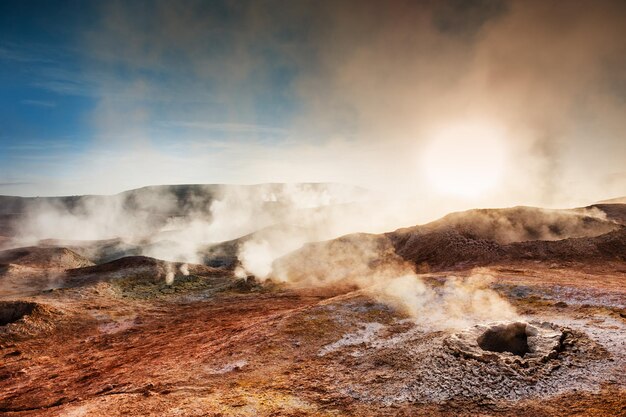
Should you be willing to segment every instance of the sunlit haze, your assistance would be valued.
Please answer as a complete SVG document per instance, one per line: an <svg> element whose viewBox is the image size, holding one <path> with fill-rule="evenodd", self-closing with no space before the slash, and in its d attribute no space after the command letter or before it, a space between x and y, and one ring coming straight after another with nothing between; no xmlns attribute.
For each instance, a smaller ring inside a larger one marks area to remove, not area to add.
<svg viewBox="0 0 626 417"><path fill-rule="evenodd" d="M483 416L504 417L626 416L626 67L626 0L0 0L0 415L39 417L285 416L328 417Z"/></svg>
<svg viewBox="0 0 626 417"><path fill-rule="evenodd" d="M30 196L116 193L148 185L225 183L232 184L330 182L360 186L396 199L419 201L434 217L459 207L527 204L560 207L580 205L626 194L626 119L624 2L597 1L592 9L579 2L497 0L369 3L346 1L292 2L224 1L54 2L27 0L0 4L0 194Z"/></svg>
<svg viewBox="0 0 626 417"><path fill-rule="evenodd" d="M432 189L436 192L461 196L479 196L483 193L498 186L503 180L502 176L506 166L504 146L506 139L506 133L501 130L489 125L469 122L456 124L453 122L434 132L432 137L421 154L421 165Z"/></svg>

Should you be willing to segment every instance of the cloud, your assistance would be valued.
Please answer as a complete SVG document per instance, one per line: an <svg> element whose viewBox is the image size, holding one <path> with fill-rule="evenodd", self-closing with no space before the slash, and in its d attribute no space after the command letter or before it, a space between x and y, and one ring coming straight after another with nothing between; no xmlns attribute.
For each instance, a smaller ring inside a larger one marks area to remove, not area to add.
<svg viewBox="0 0 626 417"><path fill-rule="evenodd" d="M180 127L187 128L210 131L216 131L232 133L256 133L279 134L284 134L289 132L285 129L267 126L241 123L212 123L188 121L169 121L163 123L163 126L170 127Z"/></svg>
<svg viewBox="0 0 626 417"><path fill-rule="evenodd" d="M17 44L12 42L3 42L0 46L0 60L18 62L18 63L41 64L53 64L57 62L54 59L48 58L41 47L41 46Z"/></svg>
<svg viewBox="0 0 626 417"><path fill-rule="evenodd" d="M626 127L622 114L626 111L624 83L626 47L623 21L626 11L623 2L608 1L594 2L593 7L580 3L508 1L495 10L483 7L494 2L472 2L480 19L465 20L467 15L452 8L429 3L413 4L393 2L384 7L374 4L356 8L347 3L327 4L326 12L332 19L319 40L319 66L298 78L296 83L307 111L303 112L299 123L303 130L327 133L340 132L356 139L355 147L367 143L380 143L381 163L391 170L415 164L415 158L441 129L456 125L471 125L474 121L501 126L504 133L501 139L508 148L507 174L495 203L511 204L517 195L529 204L570 204L596 195L604 173L618 170L626 154L626 146L621 138ZM444 19L464 21L466 30L459 32L441 28L442 14ZM623 192L622 186L601 192L612 194ZM437 191L423 183L422 192ZM401 170L395 176L400 182L403 178ZM467 160L469 170L473 161Z"/></svg>
<svg viewBox="0 0 626 417"><path fill-rule="evenodd" d="M9 145L4 148L10 151L25 151L48 150L60 150L70 148L72 145L71 141L65 140L45 141L21 141L18 143Z"/></svg>
<svg viewBox="0 0 626 417"><path fill-rule="evenodd" d="M81 71L49 72L40 85L64 94L88 94L97 99L90 118L96 140L85 156L71 162L76 177L89 178L94 191L110 189L105 174L115 176L118 189L156 182L201 182L328 181L354 183L431 202L439 191L423 175L421 156L443 128L479 123L498 126L507 156L502 181L479 199L464 201L473 205L575 205L623 193L624 181L620 174L626 152L624 71L626 55L623 1L599 1L589 5L570 2L484 0L464 2L385 2L327 1L284 3L259 1L230 3L102 2L98 19L82 33ZM459 201L437 202L445 212ZM66 187L73 187L83 180L71 180Z"/></svg>
<svg viewBox="0 0 626 417"><path fill-rule="evenodd" d="M20 101L20 103L27 105L29 105L39 107L45 107L52 108L57 106L56 102L51 101L41 100L25 99Z"/></svg>
<svg viewBox="0 0 626 417"><path fill-rule="evenodd" d="M27 182L0 182L0 188L9 187L14 187L26 185L27 185L31 184Z"/></svg>

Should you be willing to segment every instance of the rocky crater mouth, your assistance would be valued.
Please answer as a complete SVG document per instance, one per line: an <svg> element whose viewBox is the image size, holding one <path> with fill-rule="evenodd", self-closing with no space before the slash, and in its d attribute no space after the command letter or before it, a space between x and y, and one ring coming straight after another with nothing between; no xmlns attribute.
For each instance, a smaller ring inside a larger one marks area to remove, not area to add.
<svg viewBox="0 0 626 417"><path fill-rule="evenodd" d="M508 352L521 357L530 352L528 341L528 336L526 332L527 327L526 323L515 322L515 323L495 325L489 328L476 339L479 347L484 350L501 353Z"/></svg>
<svg viewBox="0 0 626 417"><path fill-rule="evenodd" d="M18 321L24 317L30 315L36 309L37 305L36 303L21 301L5 301L0 303L0 326L4 326Z"/></svg>
<svg viewBox="0 0 626 417"><path fill-rule="evenodd" d="M533 322L529 323L519 321L515 322L499 322L482 325L477 325L452 335L446 339L445 344L455 355L485 361L500 361L508 363L516 362L525 366L535 365L556 358L563 349L563 343L568 331L551 323L545 322Z"/></svg>

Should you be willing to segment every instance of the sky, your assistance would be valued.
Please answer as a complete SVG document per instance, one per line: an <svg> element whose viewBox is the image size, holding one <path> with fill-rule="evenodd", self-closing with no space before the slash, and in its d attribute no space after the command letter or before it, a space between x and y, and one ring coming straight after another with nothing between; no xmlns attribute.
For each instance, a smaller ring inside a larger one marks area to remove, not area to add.
<svg viewBox="0 0 626 417"><path fill-rule="evenodd" d="M626 3L622 1L478 0L422 1L63 1L0 1L0 194L29 196L114 193L147 185L193 183L340 182L422 199L445 198L477 205L573 205L626 195Z"/></svg>

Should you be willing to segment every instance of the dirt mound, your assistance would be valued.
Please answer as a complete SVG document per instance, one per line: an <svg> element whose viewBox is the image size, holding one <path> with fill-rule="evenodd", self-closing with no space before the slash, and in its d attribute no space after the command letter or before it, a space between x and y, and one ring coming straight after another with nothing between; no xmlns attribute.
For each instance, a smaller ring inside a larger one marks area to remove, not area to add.
<svg viewBox="0 0 626 417"><path fill-rule="evenodd" d="M605 213L593 208L570 210L552 210L530 207L515 207L500 209L479 209L452 213L436 221L420 226L397 230L394 234L400 235L405 234L413 235L418 234L443 233L453 230L461 236L474 240L487 240L503 244L526 241L541 240L556 240L579 237L592 237L604 234L619 228L613 221L605 219Z"/></svg>
<svg viewBox="0 0 626 417"><path fill-rule="evenodd" d="M383 235L377 235L361 233L348 235L334 240L306 244L300 249L276 260L272 266L275 277L282 281L288 281L297 285L319 285L340 283L354 279L365 279L369 276L376 275L380 276L388 272L407 271L405 262L395 254L390 240Z"/></svg>
<svg viewBox="0 0 626 417"><path fill-rule="evenodd" d="M571 337L571 331L567 329L562 329L550 323L501 322L485 325L478 325L449 337L444 343L456 354L482 361L502 361L510 365L528 368L533 368L539 365L557 357L560 351L564 350L564 344L567 337Z"/></svg>
<svg viewBox="0 0 626 417"><path fill-rule="evenodd" d="M595 208L601 210L606 215L607 219L621 224L622 225L626 225L626 202L622 203L614 203L596 204L588 208L592 209Z"/></svg>
<svg viewBox="0 0 626 417"><path fill-rule="evenodd" d="M488 264L504 257L506 252L502 245L492 241L467 237L455 230L447 230L428 233L404 233L388 235L398 255L405 259L410 261L422 268L437 270L474 265L481 265Z"/></svg>
<svg viewBox="0 0 626 417"><path fill-rule="evenodd" d="M145 256L129 256L118 259L102 264L78 268L67 271L68 276L75 276L91 274L103 274L126 271L136 269L145 269L163 273L173 268L178 270L184 268L190 273L198 275L204 275L223 274L224 271L217 268L213 268L208 266L196 264L189 264L178 262L169 262Z"/></svg>
<svg viewBox="0 0 626 417"><path fill-rule="evenodd" d="M0 264L0 297L7 296L13 296L29 294L33 294L45 290L61 287L63 284L64 269L44 269L12 264Z"/></svg>
<svg viewBox="0 0 626 417"><path fill-rule="evenodd" d="M443 349L424 360L414 382L410 384L408 389L415 398L434 398L447 399L455 397L515 400L546 395L564 390L568 382L577 377L583 379L594 372L594 367L600 368L610 360L610 354L582 332L545 324L525 328L532 351L521 357L508 352L498 353L476 346L477 355L468 354L472 349L463 350L466 346L456 344L450 340L459 337L456 334L442 341ZM473 334L471 329L466 333Z"/></svg>
<svg viewBox="0 0 626 417"><path fill-rule="evenodd" d="M55 318L60 312L48 305L36 302L24 300L13 300L9 301L0 301L0 340L5 341L19 339L49 331L54 327Z"/></svg>
<svg viewBox="0 0 626 417"><path fill-rule="evenodd" d="M624 254L626 229L612 220L605 219L606 213L595 207L572 210L549 210L527 207L515 207L506 209L473 210L451 214L429 224L402 229L386 234L391 241L397 254L423 268L437 270L463 268L507 261L533 260L561 262L582 261L620 261Z"/></svg>
<svg viewBox="0 0 626 417"><path fill-rule="evenodd" d="M0 263L18 265L44 269L69 269L85 267L93 265L94 263L69 249L62 247L36 247L32 246L0 251Z"/></svg>
<svg viewBox="0 0 626 417"><path fill-rule="evenodd" d="M164 268L168 262L145 256L128 256L101 264L78 268L70 270L67 272L69 276L115 272L129 269L140 268L151 268L155 269Z"/></svg>
<svg viewBox="0 0 626 417"><path fill-rule="evenodd" d="M128 296L138 298L149 298L162 295L208 288L217 285L217 281L225 281L231 286L233 282L230 274L223 270L203 265L169 262L145 256L130 256L103 264L66 271L65 285L71 287L93 285L99 282L109 282Z"/></svg>
<svg viewBox="0 0 626 417"><path fill-rule="evenodd" d="M10 301L6 302L0 302L0 326L4 326L17 321L21 319L25 316L30 314L34 311L37 306L36 303L20 301Z"/></svg>
<svg viewBox="0 0 626 417"><path fill-rule="evenodd" d="M397 254L418 266L427 266L429 270L455 269L516 261L536 261L561 263L576 262L623 262L626 257L626 228L621 228L612 232L596 237L573 238L556 241L535 241L517 242L505 245L482 239L473 239L466 237L455 231L439 232L423 234L410 234L390 235Z"/></svg>
<svg viewBox="0 0 626 417"><path fill-rule="evenodd" d="M94 240L71 240L49 239L40 240L37 246L44 247L65 247L88 259L96 264L104 263L127 256L131 256L140 254L142 249L139 245L128 243L117 237L116 239Z"/></svg>
<svg viewBox="0 0 626 417"><path fill-rule="evenodd" d="M604 213L598 209L562 210L547 210L525 207L516 207L509 209L473 210L452 214L426 225L402 229L381 235L353 234L329 241L312 243L277 260L273 266L276 277L294 282L312 281L319 283L326 281L335 282L347 277L367 274L387 266L400 264L399 258L413 264L421 272L461 269L517 261L542 261L554 263L587 262L623 262L626 254L626 227L610 220L603 219Z"/></svg>
<svg viewBox="0 0 626 417"><path fill-rule="evenodd" d="M588 238L575 238L556 241L520 242L504 246L507 259L514 260L522 260L527 259L543 261L570 262L596 262L609 261L624 262L626 258L626 226L614 231L600 236Z"/></svg>

